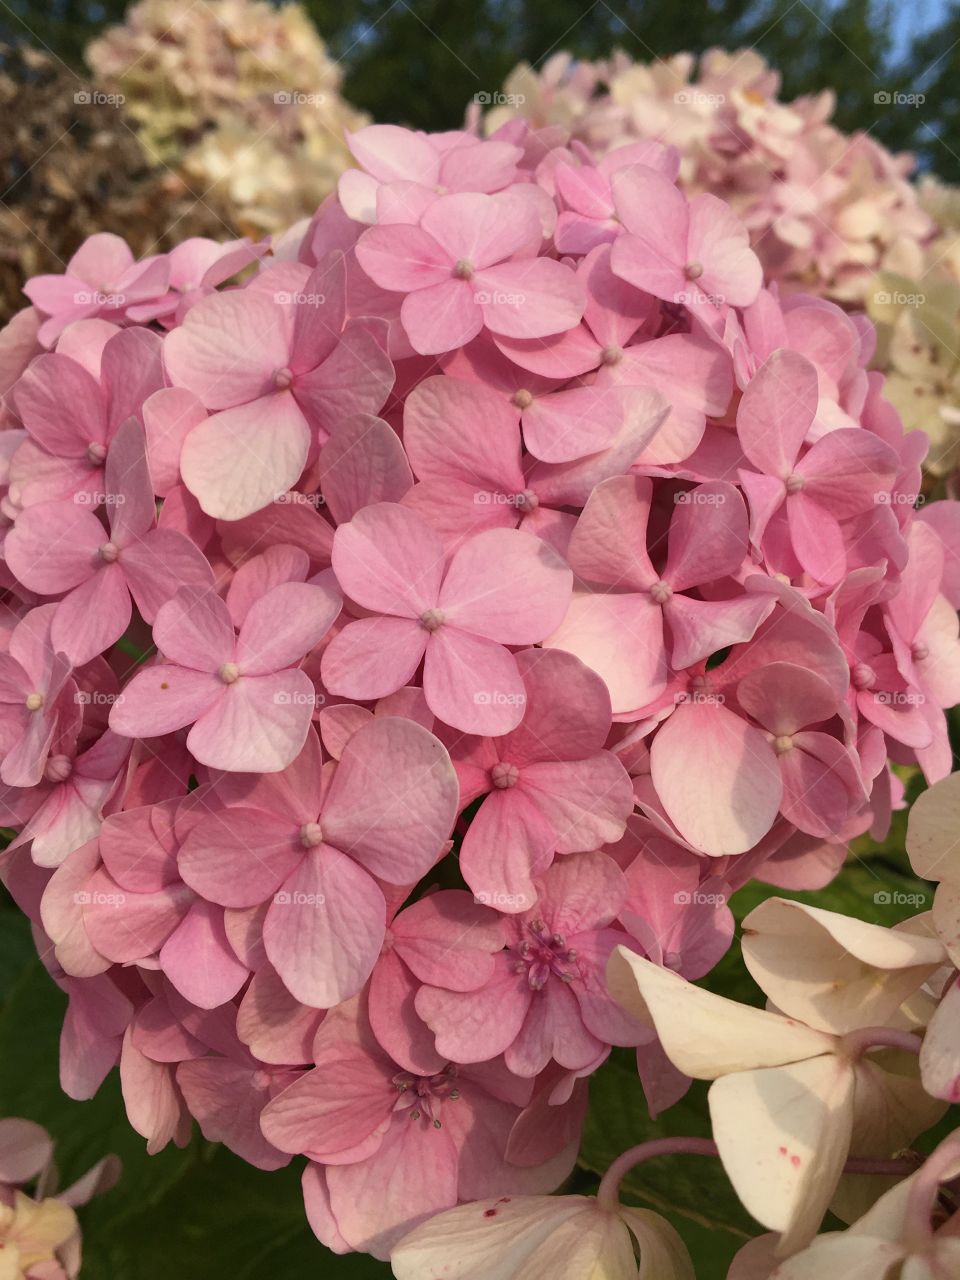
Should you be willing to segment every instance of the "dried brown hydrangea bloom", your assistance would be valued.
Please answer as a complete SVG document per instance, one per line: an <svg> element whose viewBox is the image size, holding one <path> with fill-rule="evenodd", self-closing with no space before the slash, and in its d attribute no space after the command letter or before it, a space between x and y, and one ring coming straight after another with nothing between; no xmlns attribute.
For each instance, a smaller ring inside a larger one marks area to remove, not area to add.
<svg viewBox="0 0 960 1280"><path fill-rule="evenodd" d="M20 290L25 278L41 273L61 271L71 255L89 235L103 230L123 235L137 256L167 249L195 234L224 240L237 234L225 206L197 183L190 191L183 179L162 165L149 165L136 137L116 105L104 100L65 65L43 52L0 45L0 114L5 124L0 136L0 324L27 303Z"/></svg>

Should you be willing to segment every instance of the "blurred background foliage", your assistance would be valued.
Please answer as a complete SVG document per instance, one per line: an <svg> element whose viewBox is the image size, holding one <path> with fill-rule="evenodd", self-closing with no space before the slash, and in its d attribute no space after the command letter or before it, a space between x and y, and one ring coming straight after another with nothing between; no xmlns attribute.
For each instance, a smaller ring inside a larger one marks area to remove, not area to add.
<svg viewBox="0 0 960 1280"><path fill-rule="evenodd" d="M954 143L960 123L960 0L749 0L686 0L682 3L652 3L648 0L550 0L479 0L469 5L443 0L305 0L304 6L345 73L344 94L349 101L381 122L394 121L432 129L453 127L462 120L464 103L476 93L494 91L521 59L537 66L563 48L582 58L604 58L617 46L641 62L685 51L753 46L783 73L786 99L834 85L838 93L837 125L846 132L865 128L892 150L915 150L924 166L949 181L960 181L960 147ZM82 68L84 46L104 27L123 20L125 0L5 0L0 7L0 39L42 45L76 69ZM883 91L926 95L923 112L907 107L891 110L873 99Z"/></svg>

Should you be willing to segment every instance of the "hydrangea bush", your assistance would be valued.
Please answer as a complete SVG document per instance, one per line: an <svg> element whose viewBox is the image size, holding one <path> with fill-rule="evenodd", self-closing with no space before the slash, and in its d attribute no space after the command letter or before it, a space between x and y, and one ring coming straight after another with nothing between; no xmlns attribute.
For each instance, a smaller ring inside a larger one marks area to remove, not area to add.
<svg viewBox="0 0 960 1280"><path fill-rule="evenodd" d="M588 146L599 156L645 139L675 145L680 153L680 185L688 194L711 193L725 199L744 220L768 280L787 290L816 294L868 312L878 327L879 342L871 364L888 373L887 394L908 429L923 429L932 439L926 464L931 492L946 477L954 490L958 459L960 262L958 193L927 175L913 183L913 157L889 152L868 130L847 136L833 124L834 90L789 101L780 98L780 73L751 48L734 52L712 49L698 59L686 53L647 64L634 61L618 50L606 62L582 62L558 52L537 71L524 64L515 68L485 116L475 102L466 115L470 127L489 134L516 117ZM872 107L877 113L922 104L923 95L894 95L879 88ZM604 197L592 188L564 193L569 208L589 212L589 201Z"/></svg>
<svg viewBox="0 0 960 1280"><path fill-rule="evenodd" d="M744 224L715 194L683 194L676 148L641 140L601 156L513 120L489 138L368 126L349 140L357 164L310 221L269 244L197 241L138 262L117 236L93 235L59 274L27 283L31 306L2 333L4 651L0 655L0 821L13 831L2 872L69 1004L61 1041L61 1083L71 1098L89 1098L118 1063L128 1118L152 1151L188 1141L193 1125L264 1171L304 1156L303 1195L310 1227L329 1248L391 1258L397 1277L693 1276L685 1244L663 1217L619 1203L620 1180L636 1163L671 1151L720 1158L739 1198L769 1235L750 1245L730 1275L804 1277L839 1253L949 1269L957 1231L931 1219L939 1188L959 1167L951 1141L921 1167L899 1155L957 1099L955 863L940 806L954 802L945 709L960 701L958 523L950 501L915 507L927 437L904 429L870 363L875 333L866 318L767 281ZM744 922L743 958L771 1008L740 1004L697 987L733 940L729 895L754 878L789 891L827 885L858 835L883 836L904 800L904 766L934 783L913 832L917 873L942 880L934 912L894 931L773 896ZM708 1080L713 1135L625 1151L593 1196L554 1197L576 1164L592 1075L612 1053L633 1059L650 1114L670 1110L695 1080ZM845 1236L814 1239L827 1207L853 1228Z"/></svg>

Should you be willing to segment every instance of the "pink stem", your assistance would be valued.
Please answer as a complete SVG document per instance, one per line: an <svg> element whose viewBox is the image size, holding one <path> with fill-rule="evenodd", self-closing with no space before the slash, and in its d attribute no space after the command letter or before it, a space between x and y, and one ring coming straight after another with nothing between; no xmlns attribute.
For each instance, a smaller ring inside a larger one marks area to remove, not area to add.
<svg viewBox="0 0 960 1280"><path fill-rule="evenodd" d="M892 1048L919 1055L921 1047L921 1039L912 1033L881 1027L869 1027L855 1030L842 1037L841 1041L844 1051L852 1057L859 1058L873 1048Z"/></svg>
<svg viewBox="0 0 960 1280"><path fill-rule="evenodd" d="M601 1181L597 1194L598 1208L607 1212L617 1212L620 1205L620 1183L630 1170L652 1158L665 1155L685 1154L718 1157L719 1153L716 1143L711 1140L693 1137L661 1138L640 1144L621 1154L608 1168ZM909 1160L880 1160L861 1158L849 1158L843 1172L850 1174L869 1174L892 1177L905 1177L916 1172L917 1165Z"/></svg>
<svg viewBox="0 0 960 1280"><path fill-rule="evenodd" d="M939 1191L940 1183L951 1168L955 1167L960 1156L960 1133L954 1133L944 1140L927 1159L917 1174L910 1191L905 1214L904 1239L914 1242L919 1253L929 1245L932 1238L931 1214Z"/></svg>
<svg viewBox="0 0 960 1280"><path fill-rule="evenodd" d="M716 1145L712 1140L692 1137L659 1139L640 1144L621 1154L608 1168L601 1181L597 1194L598 1208L610 1212L617 1212L620 1203L619 1190L622 1179L631 1169L652 1158L663 1155L690 1154L716 1157L720 1154Z"/></svg>

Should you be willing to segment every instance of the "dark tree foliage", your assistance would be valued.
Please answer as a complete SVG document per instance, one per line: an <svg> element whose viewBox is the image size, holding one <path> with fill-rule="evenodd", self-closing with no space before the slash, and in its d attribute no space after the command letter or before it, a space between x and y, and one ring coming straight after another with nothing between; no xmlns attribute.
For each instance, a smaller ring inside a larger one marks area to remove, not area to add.
<svg viewBox="0 0 960 1280"><path fill-rule="evenodd" d="M924 167L960 182L960 0L948 0L939 26L909 43L897 39L894 22L899 0L617 0L473 0L305 0L306 7L346 71L345 94L377 119L436 129L459 124L465 103L476 93L498 89L509 70L522 59L540 66L552 53L565 49L585 58L603 57L616 46L645 61L680 51L755 46L783 73L785 97L832 87L838 93L837 123L847 131L867 130L893 149L914 149ZM80 66L84 44L99 28L122 18L124 0L6 0L0 7L0 39L23 39L43 44L70 63ZM898 101L897 95L925 95L922 104Z"/></svg>

